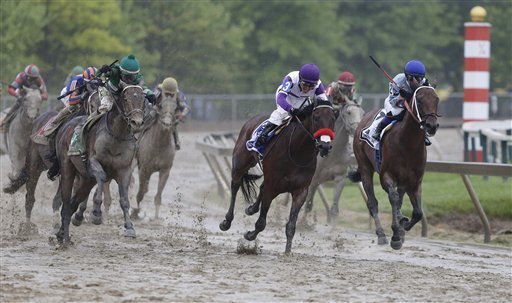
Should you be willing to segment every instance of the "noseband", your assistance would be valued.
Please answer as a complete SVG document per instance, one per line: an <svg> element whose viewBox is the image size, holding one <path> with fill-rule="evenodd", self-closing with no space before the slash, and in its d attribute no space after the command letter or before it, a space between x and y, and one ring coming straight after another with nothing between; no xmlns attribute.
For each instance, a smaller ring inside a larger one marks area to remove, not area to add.
<svg viewBox="0 0 512 303"><path fill-rule="evenodd" d="M404 102L405 106L407 110L420 125L420 128L423 129L425 124L428 117L433 117L437 118L442 116L436 113L429 113L421 115L420 114L418 107L416 95L419 90L423 88L433 89L435 93L435 89L433 87L429 86L419 86L414 92L412 100L412 109L407 102ZM413 114L415 110L416 114Z"/></svg>

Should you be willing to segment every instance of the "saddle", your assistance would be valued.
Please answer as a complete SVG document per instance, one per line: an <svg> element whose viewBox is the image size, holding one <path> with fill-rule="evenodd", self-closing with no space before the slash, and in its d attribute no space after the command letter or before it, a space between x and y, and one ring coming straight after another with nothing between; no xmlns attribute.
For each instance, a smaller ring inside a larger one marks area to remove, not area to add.
<svg viewBox="0 0 512 303"><path fill-rule="evenodd" d="M282 124L278 126L273 130L269 133L266 143L257 149L255 145L256 142L262 127L263 123L264 123L268 120L265 120L259 125L254 130L251 136L251 139L246 142L246 148L250 151L256 151L260 156L261 158L264 153L267 145L269 141L271 141L273 137L277 136L282 130L290 124L291 120L291 116L287 116L284 120Z"/></svg>

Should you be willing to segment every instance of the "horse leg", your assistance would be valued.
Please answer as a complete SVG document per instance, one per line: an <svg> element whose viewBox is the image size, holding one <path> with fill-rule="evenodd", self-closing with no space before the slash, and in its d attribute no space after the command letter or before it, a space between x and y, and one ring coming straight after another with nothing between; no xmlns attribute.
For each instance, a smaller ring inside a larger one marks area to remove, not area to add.
<svg viewBox="0 0 512 303"><path fill-rule="evenodd" d="M308 193L307 187L300 191L296 191L292 192L292 205L290 211L289 219L286 225L286 233L287 241L285 250L285 254L290 254L291 252L292 241L295 233L296 227L296 223L300 210L304 203L306 197Z"/></svg>
<svg viewBox="0 0 512 303"><path fill-rule="evenodd" d="M346 183L345 182L345 178L341 176L336 184L333 199L333 203L329 213L329 214L332 220L338 217L339 213L339 203L341 195Z"/></svg>
<svg viewBox="0 0 512 303"><path fill-rule="evenodd" d="M259 191L258 196L255 202L246 208L245 213L248 215L252 215L258 212L260 207L261 202L261 198L264 186L264 184L261 184Z"/></svg>
<svg viewBox="0 0 512 303"><path fill-rule="evenodd" d="M154 199L155 210L155 214L154 218L157 219L159 218L159 210L161 205L161 201L162 193L168 179L170 172L170 167L169 169L165 169L160 171L159 174L159 180L158 185L157 192Z"/></svg>
<svg viewBox="0 0 512 303"><path fill-rule="evenodd" d="M61 226L57 235L58 242L66 246L70 244L69 227L71 219L72 212L71 211L71 198L75 173L67 172L64 168L61 172L61 179L60 177L61 187L62 204L61 211Z"/></svg>
<svg viewBox="0 0 512 303"><path fill-rule="evenodd" d="M308 213L312 211L313 205L314 196L318 188L319 184L316 185L311 185L307 195L305 205L306 203L305 209L305 213ZM313 182L311 183L313 184Z"/></svg>
<svg viewBox="0 0 512 303"><path fill-rule="evenodd" d="M378 237L378 244L381 245L387 244L387 240L383 229L380 220L378 213L378 202L375 196L373 184L373 171L361 170L361 175L363 187L366 194L368 198L367 205L370 215L373 219L375 224L376 229L376 233Z"/></svg>
<svg viewBox="0 0 512 303"><path fill-rule="evenodd" d="M148 170L143 169L139 169L139 188L136 196L137 208L133 207L131 217L132 215L132 219L140 219L140 204L143 200L144 196L148 191L151 174Z"/></svg>
<svg viewBox="0 0 512 303"><path fill-rule="evenodd" d="M131 172L126 173L120 173L121 177L122 176L120 180L117 180L120 199L120 206L123 212L124 220L124 225L125 229L124 234L125 237L131 237L136 238L135 230L131 221L130 215L129 210L130 212L130 204L128 196L129 184L130 184Z"/></svg>
<svg viewBox="0 0 512 303"><path fill-rule="evenodd" d="M390 244L393 249L398 250L402 247L402 239L400 233L401 226L398 219L400 211L398 207L400 204L400 195L397 189L390 183L386 183L386 187L388 190L388 197L391 205L392 211L392 222L391 226L393 233Z"/></svg>
<svg viewBox="0 0 512 303"><path fill-rule="evenodd" d="M421 184L415 191L408 193L412 206L413 206L412 217L410 221L404 222L403 228L407 231L409 231L416 223L422 219L423 215L421 204Z"/></svg>
<svg viewBox="0 0 512 303"><path fill-rule="evenodd" d="M112 201L112 197L110 189L110 185L111 181L110 181L106 183L103 190L103 199L104 209L107 217L108 217L110 208Z"/></svg>
<svg viewBox="0 0 512 303"><path fill-rule="evenodd" d="M78 184L75 183L74 190L74 194L71 200L71 210L74 214L72 217L72 221L73 225L78 226L82 224L84 218L83 214L86 208L87 204L87 199L92 188L94 187L95 183L82 178Z"/></svg>
<svg viewBox="0 0 512 303"><path fill-rule="evenodd" d="M236 196L239 189L241 185L241 178L236 179L238 180L232 179L231 184L231 196L230 205L228 210L225 216L225 219L219 224L219 228L223 231L224 231L228 230L231 226L232 221L234 218L234 209L236 200Z"/></svg>
<svg viewBox="0 0 512 303"><path fill-rule="evenodd" d="M93 210L91 216L91 220L93 224L97 225L102 224L102 212L101 208L102 200L102 195L106 181L106 174L101 165L96 159L90 157L90 169L91 175L93 175L97 183L97 187L93 197Z"/></svg>
<svg viewBox="0 0 512 303"><path fill-rule="evenodd" d="M261 200L261 204L260 215L258 219L255 224L255 230L246 232L244 236L246 240L252 241L255 240L258 234L265 229L266 225L266 220L267 214L273 199L278 195L276 194L275 193L272 197L266 192L262 192Z"/></svg>
<svg viewBox="0 0 512 303"><path fill-rule="evenodd" d="M40 175L43 170L39 164L35 167L29 169L29 177L26 183L25 207L26 215L26 222L22 224L21 229L24 233L33 234L37 234L37 226L31 222L31 215L35 201L35 192L38 180Z"/></svg>

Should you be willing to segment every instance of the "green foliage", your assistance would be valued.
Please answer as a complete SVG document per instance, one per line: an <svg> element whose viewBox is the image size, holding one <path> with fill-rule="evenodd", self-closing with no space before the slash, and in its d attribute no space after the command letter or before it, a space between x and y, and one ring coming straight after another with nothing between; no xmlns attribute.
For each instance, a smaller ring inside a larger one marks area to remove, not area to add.
<svg viewBox="0 0 512 303"><path fill-rule="evenodd" d="M21 1L3 0L0 5L0 80L4 82L11 83L17 74L27 65L31 63L44 67L44 62L34 50L38 42L43 39L42 30L46 23L44 16L45 7L40 3L33 3L26 1Z"/></svg>

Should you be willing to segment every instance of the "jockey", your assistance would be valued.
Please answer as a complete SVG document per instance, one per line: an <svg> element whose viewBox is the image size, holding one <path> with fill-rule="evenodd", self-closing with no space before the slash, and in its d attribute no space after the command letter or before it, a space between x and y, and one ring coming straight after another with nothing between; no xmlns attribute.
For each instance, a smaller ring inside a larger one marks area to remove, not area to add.
<svg viewBox="0 0 512 303"><path fill-rule="evenodd" d="M138 85L143 87L146 97L150 103L154 103L156 99L155 95L144 83L143 77L140 73L140 65L138 59L132 54L126 56L121 59L120 64L114 64L113 66L103 65L98 71L98 77L105 76L108 80L105 85L105 87L99 87L99 92L101 104L98 110L101 114L109 111L113 104L112 98L118 98L121 92L119 85L121 81L129 85Z"/></svg>
<svg viewBox="0 0 512 303"><path fill-rule="evenodd" d="M355 84L356 86L356 80L353 74L348 71L343 71L339 76L338 81L330 83L328 87L326 94L331 102L335 107L339 107L344 104L348 101L356 101L357 97L355 93L356 91Z"/></svg>
<svg viewBox="0 0 512 303"><path fill-rule="evenodd" d="M16 102L10 109L2 123L1 127L7 127L14 115L21 105L20 99L24 94L23 87L29 87L38 88L41 93L42 100L48 100L48 94L45 83L41 75L38 67L33 64L29 64L23 71L18 74L13 82L9 85L8 89L8 93L13 97L17 98Z"/></svg>
<svg viewBox="0 0 512 303"><path fill-rule="evenodd" d="M162 99L168 97L176 99L177 105L176 109L175 116L178 122L184 122L185 118L188 114L190 112L190 108L186 101L185 93L179 89L177 81L173 77L169 77L164 79L162 83L158 85L154 92L156 97L157 103L160 103ZM177 127L174 127L173 134L175 145L175 150L180 150L180 142L178 134Z"/></svg>
<svg viewBox="0 0 512 303"><path fill-rule="evenodd" d="M67 106L60 110L59 112L50 124L46 126L44 132L44 136L47 137L51 136L62 122L66 121L69 116L75 112L80 108L81 104L87 97L87 90L85 84L90 81L95 77L96 72L96 68L91 66L86 69L81 75L72 77L66 89L65 93L73 91L69 96L67 103Z"/></svg>
<svg viewBox="0 0 512 303"><path fill-rule="evenodd" d="M64 82L64 87L67 87L73 77L82 75L83 71L84 73L84 69L82 66L76 65L78 66L74 66L70 72L66 77L65 81Z"/></svg>
<svg viewBox="0 0 512 303"><path fill-rule="evenodd" d="M273 111L269 118L259 125L256 131L258 135L254 144L251 140L246 143L248 149L259 153L259 149L265 144L271 131L275 129L282 124L284 119L289 116L298 114L301 107L308 104L303 103L310 102L309 99L316 96L319 99L327 100L324 87L320 79L320 69L314 64L306 64L301 67L299 71L293 71L287 74L284 78L281 85L277 89L275 94L276 98L277 109Z"/></svg>
<svg viewBox="0 0 512 303"><path fill-rule="evenodd" d="M380 136L383 129L399 116L404 110L404 102L411 99L415 90L421 86L429 86L429 83L426 77L426 70L424 64L418 60L411 60L405 65L404 72L397 75L393 78L393 82L389 82L389 96L385 99L384 108L387 114L378 125L372 137L376 140L380 140Z"/></svg>

